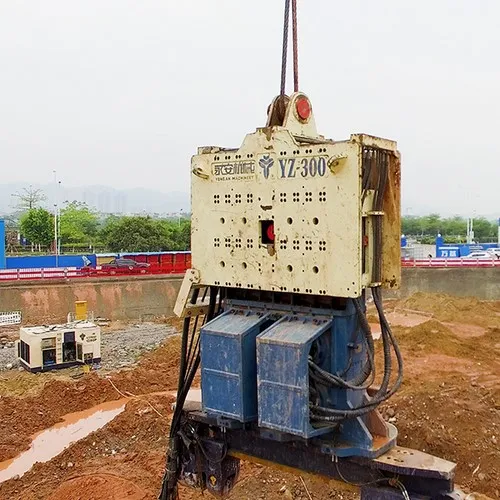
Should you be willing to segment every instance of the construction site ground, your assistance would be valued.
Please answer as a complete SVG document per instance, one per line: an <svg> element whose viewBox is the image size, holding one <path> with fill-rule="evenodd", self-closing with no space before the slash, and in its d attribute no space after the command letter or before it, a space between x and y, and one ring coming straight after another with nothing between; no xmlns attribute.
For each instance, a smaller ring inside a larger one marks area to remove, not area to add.
<svg viewBox="0 0 500 500"><path fill-rule="evenodd" d="M126 408L108 424L68 447L46 463L37 463L23 475L0 483L0 499L97 500L152 500L157 498L165 462L169 421L176 387L180 340L178 321L172 320L154 340L156 346L136 347L133 334L122 335L123 325L104 328L104 345L115 345L112 335L134 344L132 359L126 345L108 351L108 355L118 357L104 361L104 369L84 375L77 369L35 375L15 369L0 372L0 462L14 458L29 447L34 435L56 424L67 414L89 409L102 403L122 399ZM500 302L481 302L473 298L455 298L439 295L417 294L405 301L386 301L386 311L401 346L405 362L405 378L402 388L381 410L382 415L396 425L399 431L398 444L430 453L458 463L456 483L466 491L479 493L469 498L500 498ZM304 475L300 476L255 464L243 463L241 477L230 498L234 500L279 499L316 500L360 498L356 488ZM201 493L181 488L181 500L202 499ZM377 337L375 310L370 306L369 320ZM139 326L133 329L142 337L144 327ZM127 362L121 367L121 356L127 357Z"/></svg>

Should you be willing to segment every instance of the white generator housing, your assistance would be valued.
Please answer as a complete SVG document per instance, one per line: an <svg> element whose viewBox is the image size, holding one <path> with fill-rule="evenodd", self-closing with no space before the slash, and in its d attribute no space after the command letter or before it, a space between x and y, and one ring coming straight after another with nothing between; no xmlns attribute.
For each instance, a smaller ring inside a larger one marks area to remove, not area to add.
<svg viewBox="0 0 500 500"><path fill-rule="evenodd" d="M20 338L17 342L18 358L21 366L32 372L36 372L69 367L81 364L95 364L100 362L101 358L100 348L101 344L101 331L99 326L87 321L77 321L68 324L30 327L24 327L20 329Z"/></svg>

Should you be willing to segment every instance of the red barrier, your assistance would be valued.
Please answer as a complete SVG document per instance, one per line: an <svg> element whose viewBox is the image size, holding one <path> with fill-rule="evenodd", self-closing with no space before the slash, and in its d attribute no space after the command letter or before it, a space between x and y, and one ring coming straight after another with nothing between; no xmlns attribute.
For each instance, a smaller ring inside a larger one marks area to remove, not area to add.
<svg viewBox="0 0 500 500"><path fill-rule="evenodd" d="M184 274L191 266L191 254L187 252L159 254L157 264L153 258L148 268L139 268L131 270L127 268L109 269L104 270L99 267L95 268L56 268L34 269L0 270L0 281L67 279L98 277L110 277L134 275L161 275ZM495 258L491 259L443 258L433 259L402 259L401 267L428 268L471 268L500 267L500 259Z"/></svg>
<svg viewBox="0 0 500 500"><path fill-rule="evenodd" d="M47 279L58 279L75 278L80 276L80 270L75 267L70 268L46 268L24 269L20 269L0 270L0 281L24 280Z"/></svg>
<svg viewBox="0 0 500 500"><path fill-rule="evenodd" d="M108 277L142 275L161 275L184 274L187 269L183 260L176 265L154 264L147 268L130 269L126 268L108 269L104 270L99 267L95 268L51 269L32 269L4 270L0 271L0 282L5 281L32 280L67 279L72 279L96 277Z"/></svg>
<svg viewBox="0 0 500 500"><path fill-rule="evenodd" d="M495 258L489 259L479 259L457 258L452 258L448 259L444 258L435 258L431 259L402 259L401 263L402 267L445 268L473 268L496 267L500 267L500 259Z"/></svg>

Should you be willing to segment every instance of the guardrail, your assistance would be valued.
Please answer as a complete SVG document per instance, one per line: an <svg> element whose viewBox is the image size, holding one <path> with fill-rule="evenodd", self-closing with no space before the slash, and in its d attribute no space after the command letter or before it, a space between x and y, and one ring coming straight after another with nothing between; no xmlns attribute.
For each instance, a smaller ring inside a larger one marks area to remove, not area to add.
<svg viewBox="0 0 500 500"><path fill-rule="evenodd" d="M42 268L20 269L16 269L0 270L0 281L9 280L7 281L14 280L47 279L56 279L74 278L79 277L79 270L75 267L70 268Z"/></svg>
<svg viewBox="0 0 500 500"><path fill-rule="evenodd" d="M500 259L496 258L488 259L469 259L465 257L463 258L443 258L421 259L402 259L401 264L402 267L440 268L475 268L496 267L500 267Z"/></svg>
<svg viewBox="0 0 500 500"><path fill-rule="evenodd" d="M81 278L129 276L140 275L160 275L183 274L189 268L189 261L181 260L177 262L166 263L157 265L153 264L146 268L132 268L101 269L103 267L67 268L19 269L0 270L0 282L9 281L36 280L65 279L76 279ZM500 259L496 259L438 258L432 259L402 259L401 264L402 267L424 268L473 268L500 267Z"/></svg>
<svg viewBox="0 0 500 500"><path fill-rule="evenodd" d="M97 277L111 277L141 275L157 275L184 274L187 268L185 263L181 262L177 264L152 265L147 268L135 268L131 269L127 268L103 269L99 266L94 268L58 268L26 269L0 270L0 282L7 281L66 279L88 278Z"/></svg>
<svg viewBox="0 0 500 500"><path fill-rule="evenodd" d="M0 326L8 326L13 325L20 324L22 319L22 313L19 311L14 311L12 312L0 312Z"/></svg>

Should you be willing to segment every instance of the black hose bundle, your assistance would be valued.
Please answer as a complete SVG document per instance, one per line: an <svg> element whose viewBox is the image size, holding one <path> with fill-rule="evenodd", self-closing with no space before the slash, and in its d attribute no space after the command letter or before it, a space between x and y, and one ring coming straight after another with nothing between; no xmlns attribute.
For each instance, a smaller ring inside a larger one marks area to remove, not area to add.
<svg viewBox="0 0 500 500"><path fill-rule="evenodd" d="M367 349L367 361L359 374L351 380L345 380L339 376L335 375L324 370L314 363L312 359L309 359L310 377L316 382L322 385L339 387L340 388L356 390L366 390L372 385L375 375L374 352L374 344L370 328L362 310L359 299L354 300L359 322L364 335L364 339Z"/></svg>
<svg viewBox="0 0 500 500"><path fill-rule="evenodd" d="M384 197L389 174L389 152L374 148L365 148L363 152L362 193L363 199L368 189L375 189L373 205L374 216L373 223L373 237L374 257L372 275L372 294L379 318L382 334L384 365L384 372L380 387L372 398L358 408L347 409L343 410L323 407L316 404L310 404L310 416L313 421L336 423L348 418L360 417L372 411L381 403L393 395L401 385L403 374L403 361L397 342L392 332L383 310L381 289L379 285L382 280L382 255L383 233L382 229ZM367 361L358 376L351 380L345 380L322 369L309 360L309 374L314 384L319 384L328 387L356 390L366 390L372 383L375 377L374 350L373 341L369 325L359 299L354 299L359 325L364 334L364 340L367 350ZM398 366L396 379L390 387L392 364L391 353L392 349L395 354ZM372 179L375 171L377 179Z"/></svg>
<svg viewBox="0 0 500 500"><path fill-rule="evenodd" d="M392 332L383 310L380 289L377 287L372 289L373 298L377 309L381 325L382 333L384 356L384 373L382 382L380 387L374 396L368 401L359 407L351 409L338 409L328 408L317 405L310 405L311 415L311 420L325 422L336 423L349 418L353 418L365 415L372 411L380 404L389 398L398 390L401 385L403 376L403 360L396 340ZM327 386L340 387L348 389L366 389L369 384L353 386L352 382L343 381L343 384L338 384L338 378L326 372L313 369L312 372L318 381L317 373L323 372L331 377L322 377L321 383ZM393 384L389 387L392 370L391 349L395 352L398 367L397 376ZM371 380L375 375L375 370L373 365L373 369L370 375ZM370 360L370 353L368 357Z"/></svg>
<svg viewBox="0 0 500 500"><path fill-rule="evenodd" d="M178 493L177 484L180 472L180 461L183 443L179 433L181 427L183 407L190 388L200 363L200 353L199 349L200 337L197 333L198 315L194 320L194 325L191 329L191 318L185 318L183 326L178 388L176 404L170 427L169 442L166 467L162 483L162 488L158 500L178 500ZM218 287L210 287L210 298L208 311L204 319L204 323L209 321L215 317ZM200 291L195 288L190 303L196 303Z"/></svg>

